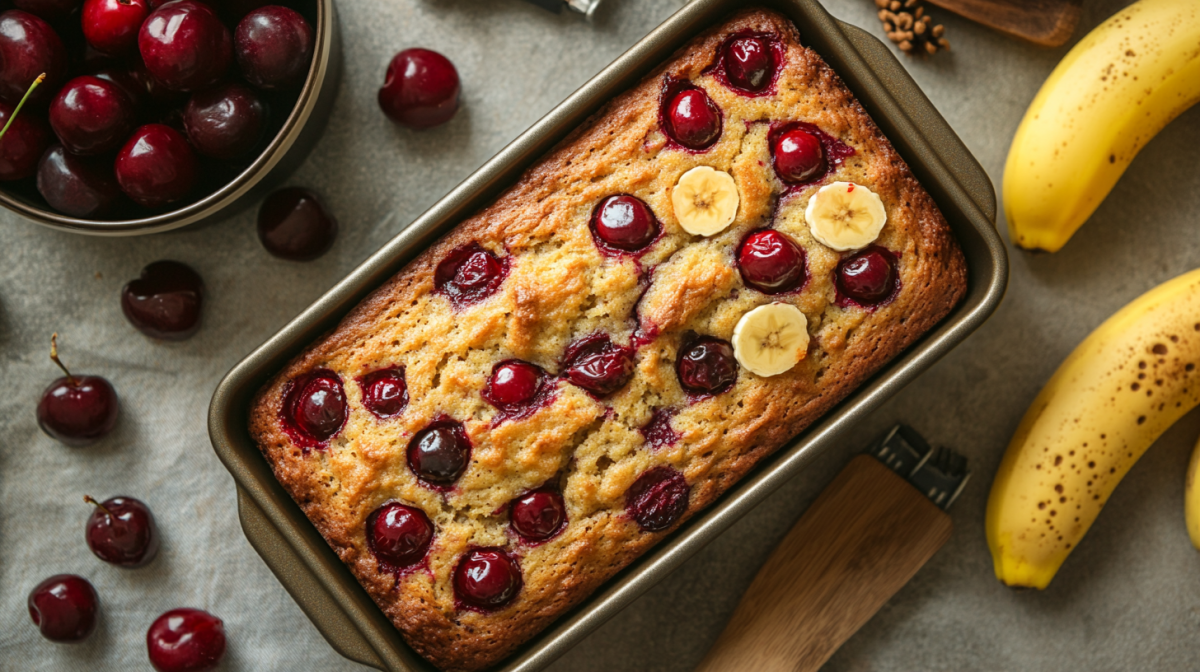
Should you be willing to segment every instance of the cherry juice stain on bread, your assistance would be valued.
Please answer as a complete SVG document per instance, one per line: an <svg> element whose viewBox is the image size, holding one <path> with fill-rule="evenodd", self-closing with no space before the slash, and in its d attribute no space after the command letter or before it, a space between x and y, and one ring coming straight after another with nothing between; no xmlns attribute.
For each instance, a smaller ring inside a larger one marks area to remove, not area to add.
<svg viewBox="0 0 1200 672"><path fill-rule="evenodd" d="M353 310L334 332L309 347L264 387L252 404L251 431L280 481L414 649L444 671L475 671L497 663L739 480L754 464L790 440L946 315L966 291L964 259L940 211L853 96L787 20L768 11L746 11L694 40L674 58L575 132L486 209L462 223ZM377 412L376 372L385 372L397 399L387 413Z"/></svg>

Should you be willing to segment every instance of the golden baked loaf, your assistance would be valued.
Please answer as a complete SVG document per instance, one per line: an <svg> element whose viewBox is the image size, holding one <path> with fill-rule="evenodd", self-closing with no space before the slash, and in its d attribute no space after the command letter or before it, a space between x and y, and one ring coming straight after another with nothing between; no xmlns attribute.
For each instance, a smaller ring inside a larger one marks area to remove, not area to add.
<svg viewBox="0 0 1200 672"><path fill-rule="evenodd" d="M964 259L939 209L846 87L816 53L802 46L796 27L776 13L745 11L692 41L672 59L577 130L494 202L435 244L351 312L334 331L306 349L260 391L251 408L250 431L280 481L415 651L445 671L475 671L498 662L740 479L756 463L794 437L947 314L966 291Z"/></svg>

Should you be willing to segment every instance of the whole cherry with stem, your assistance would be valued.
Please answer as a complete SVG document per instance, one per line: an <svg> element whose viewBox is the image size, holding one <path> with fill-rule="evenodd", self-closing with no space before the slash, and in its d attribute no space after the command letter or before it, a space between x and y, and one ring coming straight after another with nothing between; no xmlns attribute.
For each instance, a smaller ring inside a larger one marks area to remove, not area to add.
<svg viewBox="0 0 1200 672"><path fill-rule="evenodd" d="M37 407L37 417L39 425L46 434L68 446L79 447L91 444L110 433L116 424L119 407L116 391L107 380L99 376L76 376L70 373L58 357L57 346L57 332L51 336L50 358L66 374L51 383L44 391Z"/></svg>
<svg viewBox="0 0 1200 672"><path fill-rule="evenodd" d="M88 546L97 557L106 562L125 568L137 568L148 564L156 557L159 547L159 536L153 515L144 503L132 497L119 496L100 502L89 495L84 495L84 501L96 507L86 524L85 535Z"/></svg>

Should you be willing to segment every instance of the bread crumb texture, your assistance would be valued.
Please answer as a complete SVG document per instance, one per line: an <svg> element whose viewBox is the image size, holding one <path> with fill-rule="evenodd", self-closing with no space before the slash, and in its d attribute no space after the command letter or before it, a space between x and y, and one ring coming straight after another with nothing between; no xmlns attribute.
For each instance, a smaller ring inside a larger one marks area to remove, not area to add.
<svg viewBox="0 0 1200 672"><path fill-rule="evenodd" d="M250 430L280 481L415 651L447 672L471 672L498 662L740 479L754 464L786 443L947 314L966 292L965 262L942 214L853 96L816 53L802 46L795 26L775 13L751 9L697 38L635 88L612 101L485 209L462 223L354 309L334 331L302 352L258 393L251 410ZM815 241L805 220L805 205L820 186L836 179L865 185L881 196L889 218L877 242L898 257L899 294L874 310L838 303L834 275L841 254ZM688 397L674 369L680 345L698 334L729 340L741 315L773 300L792 303L807 316L811 342L808 356L787 373L763 379L740 367L733 387L713 397ZM280 417L289 382L320 368L340 376L349 408L346 424L326 445L308 449L292 441ZM738 243L751 231L765 226L785 232L805 249L809 279L799 292L770 297L745 285L733 260ZM791 189L775 175L767 143L772 122L807 121L855 151L816 184ZM400 576L381 570L366 541L365 524L371 512L390 500L423 509L435 526L426 564ZM731 173L741 196L736 219L727 230L708 238L686 234L672 212L671 191L680 175L698 165ZM462 554L474 547L501 547L518 560L524 583L516 598L495 612L471 611L456 604L452 576ZM707 151L691 152L669 142L660 126L659 96L667 77L687 80L707 93L724 114L721 136ZM751 98L726 87L713 73L722 43L742 31L772 34L786 48L773 93ZM472 445L469 467L448 491L422 485L406 463L406 448L415 434L443 415L463 423ZM600 400L559 375L568 343L597 332L634 349L634 375L618 392ZM625 193L647 203L664 230L641 256L601 254L589 225L593 209L606 196ZM669 530L647 533L625 510L626 493L639 475L663 464L683 473L690 488L687 511ZM435 287L434 270L450 252L476 243L508 264L501 287L483 300L457 307ZM503 420L481 394L496 363L512 358L532 362L550 374L551 400L524 417ZM569 521L562 532L543 544L526 544L510 529L508 504L524 492L548 484L561 489ZM380 420L364 408L358 378L373 371L402 365L410 401L400 415ZM678 440L660 447L649 446L641 431L657 409L665 409Z"/></svg>

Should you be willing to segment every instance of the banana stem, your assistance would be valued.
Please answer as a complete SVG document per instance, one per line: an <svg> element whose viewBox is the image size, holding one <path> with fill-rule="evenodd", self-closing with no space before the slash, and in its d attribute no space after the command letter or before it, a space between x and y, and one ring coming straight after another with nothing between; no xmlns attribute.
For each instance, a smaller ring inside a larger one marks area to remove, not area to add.
<svg viewBox="0 0 1200 672"><path fill-rule="evenodd" d="M46 77L46 73L42 73L34 80L24 95L15 108L2 129L0 129L0 138L1 140L34 90L36 89L38 85L44 81Z"/></svg>

